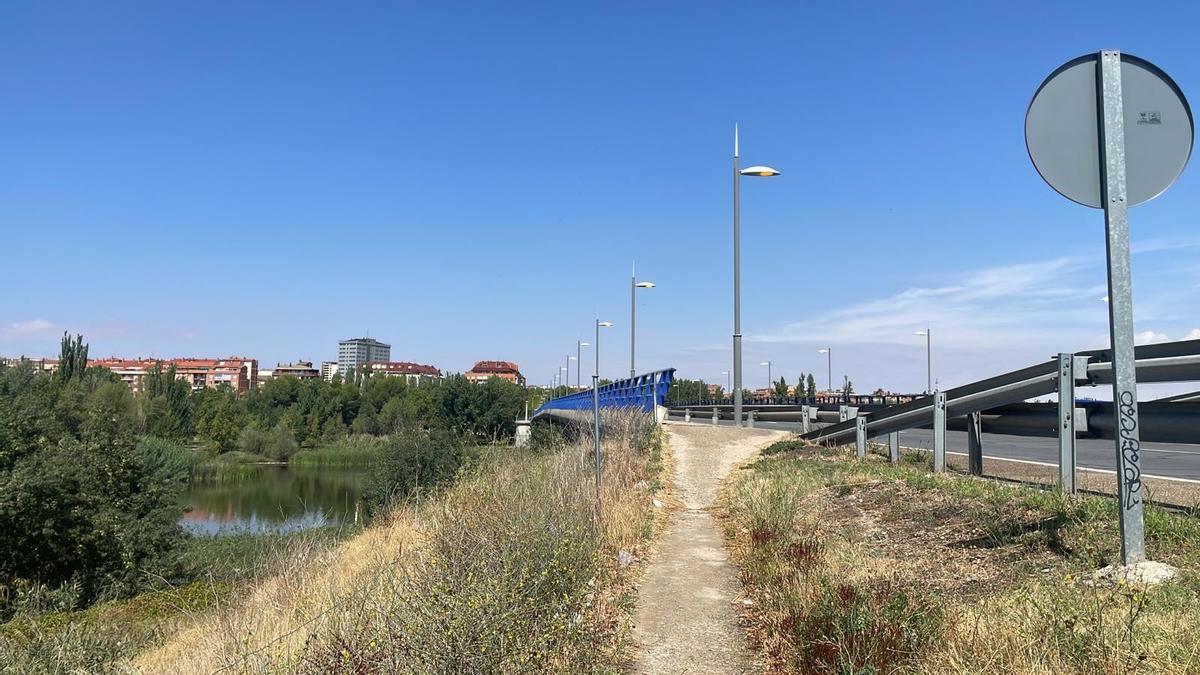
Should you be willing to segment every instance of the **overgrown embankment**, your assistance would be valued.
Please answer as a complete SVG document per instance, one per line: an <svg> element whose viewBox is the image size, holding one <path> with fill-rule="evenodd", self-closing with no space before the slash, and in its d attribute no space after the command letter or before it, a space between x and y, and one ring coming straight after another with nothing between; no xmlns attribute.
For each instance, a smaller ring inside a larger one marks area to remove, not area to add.
<svg viewBox="0 0 1200 675"><path fill-rule="evenodd" d="M1150 557L1180 568L1175 580L1154 588L1095 582L1093 571L1120 559L1115 502L1103 497L1066 498L1055 492L961 476L929 474L920 457L895 467L875 455L856 463L849 449L821 450L788 442L734 477L721 499L720 514L749 605L745 613L753 646L759 649L772 672L823 673L899 672L1176 673L1200 671L1200 637L1194 625L1200 610L1200 523L1193 515L1146 508L1146 535Z"/></svg>
<svg viewBox="0 0 1200 675"><path fill-rule="evenodd" d="M662 463L657 433L640 417L629 419L619 433L606 435L600 521L594 519L595 493L588 443L561 445L540 450L490 449L442 492L400 504L380 522L338 548L287 564L288 572L259 584L245 600L208 614L133 662L142 672L210 672L223 668L236 672L604 672L622 669L627 658L630 569L619 564L621 550L635 554L652 529L651 498Z"/></svg>

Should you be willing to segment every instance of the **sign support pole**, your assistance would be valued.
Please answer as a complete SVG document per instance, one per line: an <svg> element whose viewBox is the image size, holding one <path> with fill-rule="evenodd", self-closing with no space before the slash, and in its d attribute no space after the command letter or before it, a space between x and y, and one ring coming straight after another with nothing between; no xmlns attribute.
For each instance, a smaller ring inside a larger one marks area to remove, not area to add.
<svg viewBox="0 0 1200 675"><path fill-rule="evenodd" d="M1100 145L1102 156L1101 181L1107 240L1110 336L1113 360L1113 390L1120 529L1122 540L1122 564L1129 565L1145 560L1142 482L1140 467L1140 446L1136 380L1125 152L1125 140L1120 51L1101 51L1098 65L1098 88L1101 93Z"/></svg>

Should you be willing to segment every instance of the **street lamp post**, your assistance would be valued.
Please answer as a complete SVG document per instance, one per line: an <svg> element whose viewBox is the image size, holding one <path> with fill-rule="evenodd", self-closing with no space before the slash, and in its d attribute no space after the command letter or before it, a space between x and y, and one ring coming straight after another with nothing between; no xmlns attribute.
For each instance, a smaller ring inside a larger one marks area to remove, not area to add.
<svg viewBox="0 0 1200 675"><path fill-rule="evenodd" d="M932 385L931 356L931 330L928 326L925 331L918 331L914 333L914 335L926 337L927 347L927 385L926 394L932 393L933 389Z"/></svg>
<svg viewBox="0 0 1200 675"><path fill-rule="evenodd" d="M729 371L722 371L722 375L726 376L727 380L727 386L726 390L731 393L730 373Z"/></svg>
<svg viewBox="0 0 1200 675"><path fill-rule="evenodd" d="M828 347L819 350L819 353L827 354L827 378L829 391L832 392L832 373L831 360L832 348Z"/></svg>
<svg viewBox="0 0 1200 675"><path fill-rule="evenodd" d="M770 177L779 175L778 170L765 166L753 166L739 171L739 153L738 130L735 124L735 137L733 159L733 287L734 294L733 371L734 405L735 426L742 427L742 366L741 362L742 348L742 340L740 316L740 177L744 175L751 176Z"/></svg>
<svg viewBox="0 0 1200 675"><path fill-rule="evenodd" d="M577 340L577 354L576 359L577 369L577 384L580 388L582 385L580 373L581 365L581 350L583 346L590 346L590 343L584 342L586 341Z"/></svg>
<svg viewBox="0 0 1200 675"><path fill-rule="evenodd" d="M768 399L771 396L770 391L773 386L773 379L771 374L772 362L769 360L760 363L761 366L766 366L768 370Z"/></svg>
<svg viewBox="0 0 1200 675"><path fill-rule="evenodd" d="M636 278L636 269L634 266L631 278L631 320L630 343L630 378L636 377L635 362L636 306L636 292L638 288L645 289L655 288L655 284L651 282L638 282Z"/></svg>
<svg viewBox="0 0 1200 675"><path fill-rule="evenodd" d="M568 389L570 392L569 375L569 367L570 361L577 361L579 357L575 356L567 355L567 372L566 377ZM577 367L577 386L580 386L581 384L578 377L578 365Z"/></svg>
<svg viewBox="0 0 1200 675"><path fill-rule="evenodd" d="M593 387L593 424L594 448L595 489L596 493L595 514L598 521L600 510L601 456L600 413L598 386L599 372L599 340L601 327L611 327L613 322L601 321L597 317L595 325L594 351L595 359L595 369L592 377Z"/></svg>

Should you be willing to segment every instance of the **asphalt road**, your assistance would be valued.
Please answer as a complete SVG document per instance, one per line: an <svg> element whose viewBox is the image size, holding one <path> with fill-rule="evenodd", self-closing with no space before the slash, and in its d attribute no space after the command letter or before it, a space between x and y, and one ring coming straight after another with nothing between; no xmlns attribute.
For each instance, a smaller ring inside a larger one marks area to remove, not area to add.
<svg viewBox="0 0 1200 675"><path fill-rule="evenodd" d="M1200 480L1200 445L1161 443L1142 443L1141 472L1155 476ZM1057 440L1049 437L1031 437L984 433L982 438L984 457L1025 460L1057 464ZM1115 446L1111 439L1077 439L1077 463L1079 467L1109 470L1115 470ZM900 432L901 447L933 449L932 430L911 430ZM967 453L967 432L947 430L947 452ZM777 422L760 420L755 423L757 428L785 430L800 432L801 422ZM694 415L693 422L708 424L709 418ZM721 420L722 425L732 425L732 420ZM877 438L872 442L883 442L887 439ZM672 416L673 420L680 421L681 417Z"/></svg>

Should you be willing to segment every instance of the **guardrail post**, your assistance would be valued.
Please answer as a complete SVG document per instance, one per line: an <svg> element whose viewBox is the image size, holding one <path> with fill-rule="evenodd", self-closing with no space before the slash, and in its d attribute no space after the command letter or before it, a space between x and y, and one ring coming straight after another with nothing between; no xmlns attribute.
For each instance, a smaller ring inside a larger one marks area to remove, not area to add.
<svg viewBox="0 0 1200 675"><path fill-rule="evenodd" d="M754 428L755 424L756 415L756 411L752 410L747 413L747 426L750 428Z"/></svg>
<svg viewBox="0 0 1200 675"><path fill-rule="evenodd" d="M977 411L969 414L967 420L968 444L968 456L969 474L978 476L982 475L983 467L982 442L981 413Z"/></svg>
<svg viewBox="0 0 1200 675"><path fill-rule="evenodd" d="M811 421L811 411L810 406L804 405L802 408L802 433L810 433L812 428Z"/></svg>
<svg viewBox="0 0 1200 675"><path fill-rule="evenodd" d="M718 425L720 417L718 409L715 405L712 411L712 417L711 421L714 426Z"/></svg>
<svg viewBox="0 0 1200 675"><path fill-rule="evenodd" d="M899 436L899 432L893 432L889 434L889 462L894 464L899 462L900 449Z"/></svg>
<svg viewBox="0 0 1200 675"><path fill-rule="evenodd" d="M1074 354L1060 353L1058 357L1058 419L1059 471L1060 489L1065 494L1072 495L1076 494L1076 452L1075 411L1075 383Z"/></svg>
<svg viewBox="0 0 1200 675"><path fill-rule="evenodd" d="M685 409L685 413L684 420L686 422L691 422L691 410L689 409Z"/></svg>
<svg viewBox="0 0 1200 675"><path fill-rule="evenodd" d="M864 460L867 450L866 419L866 415L858 415L856 418L856 455L858 460Z"/></svg>
<svg viewBox="0 0 1200 675"><path fill-rule="evenodd" d="M933 437L934 441L933 470L936 473L944 472L946 467L946 399L944 391L937 391L934 396Z"/></svg>

